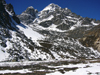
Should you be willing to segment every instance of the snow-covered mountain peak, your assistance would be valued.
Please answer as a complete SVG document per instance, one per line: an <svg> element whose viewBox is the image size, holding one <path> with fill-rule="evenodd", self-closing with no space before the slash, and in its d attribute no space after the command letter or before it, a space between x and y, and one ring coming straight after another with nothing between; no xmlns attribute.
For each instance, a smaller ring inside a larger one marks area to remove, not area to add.
<svg viewBox="0 0 100 75"><path fill-rule="evenodd" d="M42 11L55 11L55 9L61 9L61 7L53 3L50 4L43 9Z"/></svg>
<svg viewBox="0 0 100 75"><path fill-rule="evenodd" d="M27 8L34 9L34 7L32 6L30 6Z"/></svg>
<svg viewBox="0 0 100 75"><path fill-rule="evenodd" d="M43 10L39 12L38 16L42 18L43 17L49 14L50 13L55 12L57 10L61 10L61 7L53 3L50 4L43 9Z"/></svg>
<svg viewBox="0 0 100 75"><path fill-rule="evenodd" d="M23 12L26 13L30 14L32 12L33 13L34 12L34 8L31 6L30 6Z"/></svg>
<svg viewBox="0 0 100 75"><path fill-rule="evenodd" d="M65 10L68 10L68 8L65 8Z"/></svg>
<svg viewBox="0 0 100 75"><path fill-rule="evenodd" d="M56 4L52 3L51 3L47 6L56 6L61 7Z"/></svg>

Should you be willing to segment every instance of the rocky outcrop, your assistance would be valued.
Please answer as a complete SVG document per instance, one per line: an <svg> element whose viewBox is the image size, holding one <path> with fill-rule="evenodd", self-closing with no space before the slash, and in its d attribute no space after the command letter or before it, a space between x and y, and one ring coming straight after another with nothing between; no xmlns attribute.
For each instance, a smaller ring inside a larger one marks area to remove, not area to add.
<svg viewBox="0 0 100 75"><path fill-rule="evenodd" d="M10 4L8 4L4 7L13 15L15 15L15 13L12 5Z"/></svg>
<svg viewBox="0 0 100 75"><path fill-rule="evenodd" d="M39 12L31 6L27 8L22 14L18 15L19 19L23 22L27 24L28 24L32 22L34 22L32 21L36 18L36 14Z"/></svg>
<svg viewBox="0 0 100 75"><path fill-rule="evenodd" d="M16 15L14 11L14 9L12 5L11 4L7 4L5 7L7 10L12 16L12 17L15 21L16 22L19 24L20 24L20 20L19 19Z"/></svg>
<svg viewBox="0 0 100 75"><path fill-rule="evenodd" d="M11 17L15 20L16 23L20 24L20 22L19 18L15 15Z"/></svg>
<svg viewBox="0 0 100 75"><path fill-rule="evenodd" d="M100 53L100 25L99 25L97 26L96 26L93 28L87 31L85 35L81 40L80 38L80 41L84 46L89 47L93 47L93 48L98 50Z"/></svg>
<svg viewBox="0 0 100 75"><path fill-rule="evenodd" d="M11 29L13 29L13 27L11 25L12 21L13 22L11 18L12 17L15 21L16 22L19 24L20 24L20 20L18 18L15 13L12 5L10 4L5 4L7 3L3 0L1 0L0 3L0 26L3 27ZM13 16L8 16L10 15L7 13L9 13ZM5 9L6 7L6 11Z"/></svg>
<svg viewBox="0 0 100 75"><path fill-rule="evenodd" d="M11 22L11 20L8 13L5 11L5 6L3 5L2 0L0 2L0 26L3 27L11 28L10 20Z"/></svg>

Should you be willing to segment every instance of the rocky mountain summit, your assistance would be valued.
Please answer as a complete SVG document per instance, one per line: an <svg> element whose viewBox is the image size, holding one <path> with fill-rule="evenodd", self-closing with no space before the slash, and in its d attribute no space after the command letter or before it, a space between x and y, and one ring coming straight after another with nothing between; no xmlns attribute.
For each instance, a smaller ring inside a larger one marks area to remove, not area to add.
<svg viewBox="0 0 100 75"><path fill-rule="evenodd" d="M27 8L22 14L18 15L19 19L24 23L28 24L32 22L33 22L33 20L37 17L37 13L38 13L37 9L35 9L31 6Z"/></svg>
<svg viewBox="0 0 100 75"><path fill-rule="evenodd" d="M62 57L64 58L69 57L70 59L70 56L69 56L65 54L66 56L62 55L64 54L58 53L61 51L65 53L66 52L67 52L72 55L71 57L74 56L75 56L80 58L79 54L75 53L74 51L81 53L81 58L83 55L83 59L85 57L83 52L84 52L87 53L88 49L92 50L90 49L93 49L88 47L93 47L91 46L87 47L87 50L84 46L84 49L83 46L81 47L78 47L78 45L80 46L80 41L79 43L78 39L83 38L86 32L87 31L94 27L99 25L100 23L99 19L97 22L95 19L93 19L86 17L84 18L79 15L76 14L72 12L67 8L62 8L59 6L53 3L50 4L43 9L43 10L37 13L38 17L34 19L34 21L28 24L28 25L36 31L43 35L47 36L46 37L45 41L43 40L42 40L39 42L41 46L42 44L42 46L47 49L43 51L45 51L49 53L50 55L52 54L51 51L55 52L54 53L52 56L57 53L57 54L60 59L60 56L62 59ZM54 55L54 58L56 58L57 56L55 57ZM89 57L89 54L85 54L88 55ZM79 50L84 50L82 51ZM86 50L86 52L84 51ZM74 43L75 42L77 43Z"/></svg>
<svg viewBox="0 0 100 75"><path fill-rule="evenodd" d="M99 47L100 47L97 41L99 40L99 26L100 22L98 19L98 21L94 19L88 18L89 17L84 18L72 12L67 8L62 8L59 6L53 3L52 3L47 6L41 11L39 12L31 6L29 7L23 12L19 15L16 15L16 14L12 5L10 4L5 4L7 3L3 0L1 0L0 3L0 55L1 53L3 58L0 58L0 61L22 61L26 60L30 61L35 60L33 61L42 60L55 60L74 59L85 59L100 58ZM90 40L94 39L94 41L92 41ZM92 38L90 36L91 34Z"/></svg>

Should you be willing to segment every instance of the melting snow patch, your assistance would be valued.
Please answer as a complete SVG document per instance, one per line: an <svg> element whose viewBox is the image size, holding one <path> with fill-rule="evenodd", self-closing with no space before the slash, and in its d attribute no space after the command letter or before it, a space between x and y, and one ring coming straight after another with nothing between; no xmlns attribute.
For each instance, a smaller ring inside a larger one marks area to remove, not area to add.
<svg viewBox="0 0 100 75"><path fill-rule="evenodd" d="M0 61L3 61L10 55L6 52L2 50L5 48L1 47L1 46L0 44Z"/></svg>
<svg viewBox="0 0 100 75"><path fill-rule="evenodd" d="M32 22L35 22L39 23L43 22L48 21L53 19L54 17L55 16L51 15L50 16L46 18L41 20L37 18Z"/></svg>
<svg viewBox="0 0 100 75"><path fill-rule="evenodd" d="M53 24L47 28L44 29L49 30L60 32L66 32L66 30L61 30L57 28L57 25Z"/></svg>
<svg viewBox="0 0 100 75"><path fill-rule="evenodd" d="M0 74L11 73L32 73L32 71L30 71L27 69L24 69L20 70L0 70Z"/></svg>
<svg viewBox="0 0 100 75"><path fill-rule="evenodd" d="M92 21L91 23L94 25L99 25L99 24Z"/></svg>
<svg viewBox="0 0 100 75"><path fill-rule="evenodd" d="M46 74L47 75L100 75L100 63L92 63L94 64L89 63L87 64L81 64L73 65L69 65L61 66L61 67L65 68L63 67L73 67L71 68L76 67L80 67L74 71L63 71L66 73L63 74L58 71L54 73ZM90 67L85 67L88 66ZM60 68L60 66L58 67Z"/></svg>
<svg viewBox="0 0 100 75"><path fill-rule="evenodd" d="M73 30L77 28L77 27L81 27L81 23L83 22L79 21L78 20L77 24L73 25L69 30Z"/></svg>

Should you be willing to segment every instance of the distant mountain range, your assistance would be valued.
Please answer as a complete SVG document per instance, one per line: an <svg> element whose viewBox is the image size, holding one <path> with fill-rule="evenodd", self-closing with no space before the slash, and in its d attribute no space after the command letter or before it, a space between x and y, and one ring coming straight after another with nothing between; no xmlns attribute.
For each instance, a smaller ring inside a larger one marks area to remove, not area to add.
<svg viewBox="0 0 100 75"><path fill-rule="evenodd" d="M0 61L22 61L29 60L27 61L36 60L34 61L41 60L51 60L78 59L87 59L100 58L100 32L99 34L100 28L100 20L96 20L91 18L85 17L84 19L83 17L72 12L67 8L62 8L59 6L53 3L52 3L45 7L42 11L38 12L38 10L33 8L32 6L28 7L24 12L17 16L12 5L10 4L6 4L5 0L0 0L0 54L2 58L0 58Z"/></svg>

